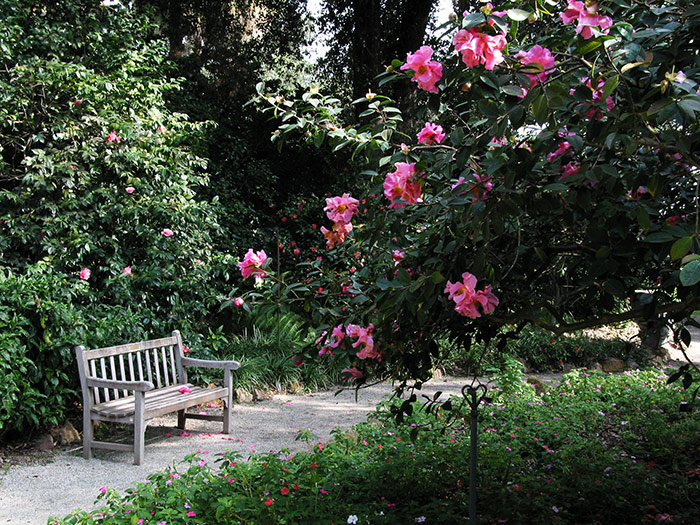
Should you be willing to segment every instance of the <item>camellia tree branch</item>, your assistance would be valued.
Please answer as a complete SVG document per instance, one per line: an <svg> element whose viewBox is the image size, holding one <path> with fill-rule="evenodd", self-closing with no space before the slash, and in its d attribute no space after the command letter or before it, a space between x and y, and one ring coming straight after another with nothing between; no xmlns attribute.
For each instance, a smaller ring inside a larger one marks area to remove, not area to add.
<svg viewBox="0 0 700 525"><path fill-rule="evenodd" d="M463 346L493 340L501 350L515 334L507 326L515 321L532 323L557 333L633 319L659 318L676 325L681 342L688 339L683 326L699 306L700 260L696 219L698 209L700 74L695 36L700 28L700 8L685 0L659 0L651 9L645 4L594 4L570 0L553 11L551 2L515 3L452 16L444 28L450 49L442 53L425 45L390 65L379 82L414 82L422 100L411 120L424 122L419 129L409 129L392 100L371 92L352 103L362 109L357 123L341 122L343 103L312 90L297 100L286 100L258 86L259 100L281 123L273 139L281 145L290 134L301 134L330 153L348 148L357 164L357 184L344 195L325 200L329 223L322 230L330 250L324 259L303 264L293 285L289 276L246 293L263 302L279 293L282 306L300 312L319 330L318 342L307 349L306 357L346 359L348 376L359 384L371 377L392 377L401 383L428 378L442 341ZM634 304L640 292L651 298L644 307Z"/></svg>

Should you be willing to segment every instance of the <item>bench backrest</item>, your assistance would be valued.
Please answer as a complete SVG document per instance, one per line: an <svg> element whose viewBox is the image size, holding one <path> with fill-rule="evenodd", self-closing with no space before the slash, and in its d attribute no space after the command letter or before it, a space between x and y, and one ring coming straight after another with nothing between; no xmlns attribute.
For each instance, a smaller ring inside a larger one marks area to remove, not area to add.
<svg viewBox="0 0 700 525"><path fill-rule="evenodd" d="M157 389L187 382L187 376L181 361L183 354L182 340L179 331L173 331L170 337L91 350L87 350L82 346L76 347L76 356L79 368L81 384L84 396L92 394L92 401L96 403L119 399L131 395L128 390L109 388L87 388L85 376L116 381L151 381Z"/></svg>

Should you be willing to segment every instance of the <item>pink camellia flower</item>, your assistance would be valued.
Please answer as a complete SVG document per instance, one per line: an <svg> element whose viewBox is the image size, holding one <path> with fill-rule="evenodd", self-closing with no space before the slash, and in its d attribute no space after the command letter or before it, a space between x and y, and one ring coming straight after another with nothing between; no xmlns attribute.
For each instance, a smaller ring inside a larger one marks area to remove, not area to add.
<svg viewBox="0 0 700 525"><path fill-rule="evenodd" d="M548 77L549 71L555 67L555 60L550 50L539 45L534 45L527 53L523 50L516 54L515 57L520 59L520 63L526 66L521 69L530 79L530 89L539 83L544 82Z"/></svg>
<svg viewBox="0 0 700 525"><path fill-rule="evenodd" d="M491 286L489 285L482 290L476 291L477 278L472 274L466 272L462 274L463 281L454 283L447 281L446 287L444 292L448 294L448 299L454 301L456 305L455 310L461 315L474 319L484 315L492 313L499 302L498 298L491 292Z"/></svg>
<svg viewBox="0 0 700 525"><path fill-rule="evenodd" d="M328 218L335 223L345 224L350 222L353 216L358 213L358 209L359 201L349 196L350 194L346 193L340 196L325 199L327 205L324 209L327 213Z"/></svg>
<svg viewBox="0 0 700 525"><path fill-rule="evenodd" d="M594 36L593 31L593 27L599 27L602 33L607 34L609 28L613 22L610 17L598 15L598 3L593 3L587 4L586 2L575 0L568 0L567 9L560 13L560 19L567 25L577 20L576 32L580 34L585 39L589 39Z"/></svg>
<svg viewBox="0 0 700 525"><path fill-rule="evenodd" d="M166 228L161 231L161 234L166 237L170 237L174 235L174 232L171 230L167 228Z"/></svg>
<svg viewBox="0 0 700 525"><path fill-rule="evenodd" d="M352 367L354 368L347 368L342 370L341 373L346 373L350 374L353 378L360 378L364 375L363 374L359 369Z"/></svg>
<svg viewBox="0 0 700 525"><path fill-rule="evenodd" d="M599 120L603 118L603 114L593 103L597 103L598 103L602 100L605 83L601 80L596 80L595 86L589 77L585 77L581 79L589 89L590 88L592 92L592 103L586 103L580 105L579 107L589 107L585 114L587 118ZM616 105L612 96L608 96L605 101L607 112L611 111ZM570 93L574 92L573 88Z"/></svg>
<svg viewBox="0 0 700 525"><path fill-rule="evenodd" d="M245 255L243 261L237 263L243 277L247 278L253 274L256 278L261 278L267 275L266 271L262 269L262 266L268 258L264 250L261 250L256 253L250 248Z"/></svg>
<svg viewBox="0 0 700 525"><path fill-rule="evenodd" d="M133 194L135 192L135 188L131 186L129 186L125 188L125 191L129 194Z"/></svg>
<svg viewBox="0 0 700 525"><path fill-rule="evenodd" d="M193 392L188 387L184 386L178 390L178 391L183 394L187 394Z"/></svg>
<svg viewBox="0 0 700 525"><path fill-rule="evenodd" d="M321 227L321 231L326 239L327 244L329 248L333 248L336 244L340 244L344 242L346 235L352 231L353 227L351 223L347 223L343 224L339 223L335 223L330 231L326 227Z"/></svg>
<svg viewBox="0 0 700 525"><path fill-rule="evenodd" d="M553 162L555 160L560 156L564 154L571 148L571 144L567 141L563 141L554 152L549 153L546 158L549 162Z"/></svg>
<svg viewBox="0 0 700 525"><path fill-rule="evenodd" d="M243 298L241 297L236 297L234 301L234 306L239 307L241 307L245 302Z"/></svg>
<svg viewBox="0 0 700 525"><path fill-rule="evenodd" d="M405 254L405 253L399 250L393 250L392 255L393 260L395 261L397 265L398 265L400 261L404 258Z"/></svg>
<svg viewBox="0 0 700 525"><path fill-rule="evenodd" d="M122 274L125 275L131 275L132 271L131 267L129 266L128 266L124 268Z"/></svg>
<svg viewBox="0 0 700 525"><path fill-rule="evenodd" d="M484 65L487 70L492 70L505 60L502 52L506 44L505 36L501 35L489 35L483 32L477 27L468 30L464 29L460 30L455 36L453 40L455 50L461 54L462 60L467 67L474 67L480 64Z"/></svg>
<svg viewBox="0 0 700 525"><path fill-rule="evenodd" d="M486 175L474 174L473 176L477 183L473 185L469 191L475 195L478 200L486 200L488 191L492 191L493 185L490 178Z"/></svg>
<svg viewBox="0 0 700 525"><path fill-rule="evenodd" d="M438 90L435 84L442 78L442 64L436 61L431 60L433 53L433 49L428 46L422 46L414 53L408 53L406 62L399 68L402 70L410 69L414 71L413 81L418 83L418 87L429 92L437 93Z"/></svg>
<svg viewBox="0 0 700 525"><path fill-rule="evenodd" d="M433 123L426 122L424 127L417 135L417 142L427 145L432 145L436 144L441 143L445 136L444 132L442 127Z"/></svg>
<svg viewBox="0 0 700 525"><path fill-rule="evenodd" d="M194 517L196 516L196 512L194 511L188 511L186 514L187 517Z"/></svg>
<svg viewBox="0 0 700 525"><path fill-rule="evenodd" d="M107 487L105 486L101 486L100 488L100 492L104 494L105 493L107 492Z"/></svg>
<svg viewBox="0 0 700 525"><path fill-rule="evenodd" d="M80 274L79 275L81 280L86 281L90 278L91 274L91 271L87 268L83 268L80 272Z"/></svg>
<svg viewBox="0 0 700 525"><path fill-rule="evenodd" d="M666 219L666 223L667 223L671 226L675 226L680 219L681 218L677 215L673 216Z"/></svg>
<svg viewBox="0 0 700 525"><path fill-rule="evenodd" d="M357 357L361 359L366 359L379 358L380 354L374 348L373 336L371 335L375 325L371 324L366 328L363 328L358 325L350 324L346 327L346 333L347 337L358 338L352 345L354 349L361 345L364 345L361 350L356 353Z"/></svg>
<svg viewBox="0 0 700 525"><path fill-rule="evenodd" d="M345 337L345 333L343 324L342 323L335 327L332 331L331 336L336 339L329 345L332 348L337 348L341 343Z"/></svg>
<svg viewBox="0 0 700 525"><path fill-rule="evenodd" d="M384 190L384 195L391 201L390 208L397 209L403 208L408 204L412 204L422 202L421 196L422 190L422 182L417 182L414 180L417 175L415 168L415 163L404 163L400 162L395 164L396 172L388 173L383 184Z"/></svg>
<svg viewBox="0 0 700 525"><path fill-rule="evenodd" d="M114 142L118 143L122 141L122 139L120 136L119 137L115 131L111 131L113 132L110 132L106 140L106 141L111 143Z"/></svg>
<svg viewBox="0 0 700 525"><path fill-rule="evenodd" d="M561 180L574 175L578 173L580 166L577 162L570 162L562 167L562 175L559 180Z"/></svg>

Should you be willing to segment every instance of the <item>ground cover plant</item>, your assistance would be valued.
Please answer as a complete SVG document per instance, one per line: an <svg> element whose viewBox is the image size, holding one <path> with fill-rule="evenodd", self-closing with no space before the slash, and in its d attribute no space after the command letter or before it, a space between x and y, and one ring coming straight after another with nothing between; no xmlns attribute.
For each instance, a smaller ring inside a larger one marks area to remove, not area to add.
<svg viewBox="0 0 700 525"><path fill-rule="evenodd" d="M700 418L697 404L690 413L678 410L690 397L679 385L667 385L667 375L655 369L613 375L581 369L565 375L560 385L539 396L523 382L520 373L511 371L496 378L501 386L491 388L490 399L480 406L479 513L481 523L696 523L700 517ZM399 401L386 401L367 421L346 432L337 432L329 443L316 443L310 435L312 451L291 456L284 451L241 458L234 454L211 458L204 450L172 468L154 474L123 496L106 487L98 494L100 508L87 512L80 510L53 523L68 524L109 523L142 524L169 523L465 523L468 515L469 443L467 423L418 399L403 424L398 426L390 408L399 406ZM452 415L461 413L457 397Z"/></svg>

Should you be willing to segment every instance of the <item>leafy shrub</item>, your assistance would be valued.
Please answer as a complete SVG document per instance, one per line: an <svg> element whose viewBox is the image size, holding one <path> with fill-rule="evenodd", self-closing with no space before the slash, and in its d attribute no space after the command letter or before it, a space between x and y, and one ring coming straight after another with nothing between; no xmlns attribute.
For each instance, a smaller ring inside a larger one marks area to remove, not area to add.
<svg viewBox="0 0 700 525"><path fill-rule="evenodd" d="M678 413L678 406L688 395L676 386L666 386L666 376L657 370L611 375L575 371L565 376L561 386L542 396L526 391L492 389L492 400L480 408L478 511L482 522L543 523L651 523L657 521L698 522L700 508L692 498L700 488L700 478L696 471L700 425L699 413ZM417 402L405 425L398 426L390 408L402 401L385 402L368 421L345 433L337 432L331 442L317 444L309 454L253 454L247 463L234 453L217 458L215 467L206 455L190 455L183 464L152 475L122 497L112 490L98 496L103 507L90 513L78 511L58 522L64 524L91 523L158 523L330 523L368 523L463 523L468 515L469 425L455 398L455 418L449 421L445 409L427 411ZM414 442L409 436L415 427L421 428Z"/></svg>
<svg viewBox="0 0 700 525"><path fill-rule="evenodd" d="M267 390L271 389L295 391L324 389L340 382L340 365L335 361L329 360L308 366L298 363L295 357L302 349L313 341L303 329L303 324L291 314L266 316L259 314L253 316L251 326L240 335L225 335L221 328L213 331L191 343L191 351L193 356L212 359L233 359L241 362L241 367L234 375L234 386L250 392L256 389ZM212 375L214 371L200 370L193 377L202 382L208 382L218 376Z"/></svg>
<svg viewBox="0 0 700 525"><path fill-rule="evenodd" d="M459 347L453 347L445 340L441 346L441 358L438 364L451 371L466 371L470 373L483 374L491 370L501 370L508 366L506 362L508 356L524 361L530 369L541 372L561 371L565 364L578 368L589 367L608 358L618 358L625 361L632 359L641 365L648 364L648 356L638 343L619 337L594 337L582 332L554 337L550 332L531 326L527 326L520 331L518 336L507 340L507 345L501 350L492 345L475 344L467 350ZM513 329L505 329L504 333L513 332Z"/></svg>

